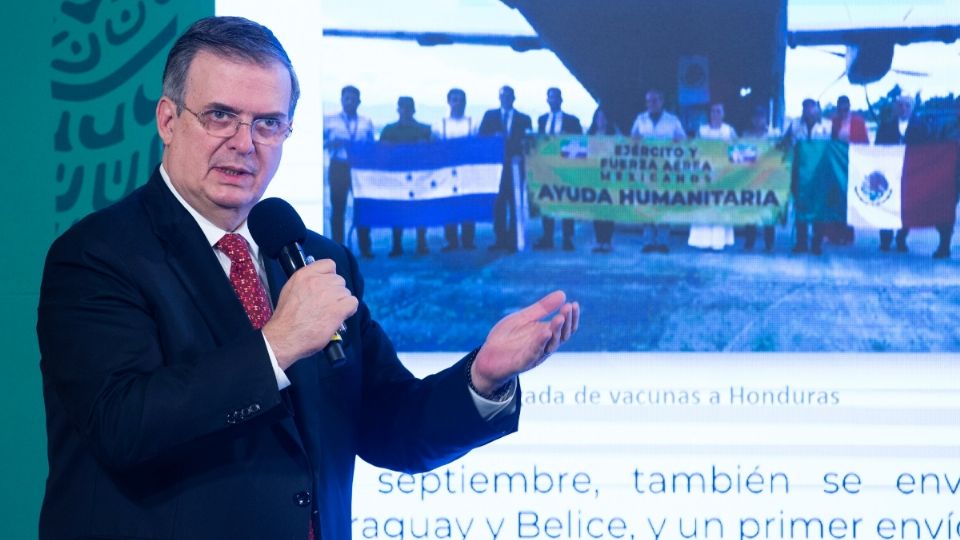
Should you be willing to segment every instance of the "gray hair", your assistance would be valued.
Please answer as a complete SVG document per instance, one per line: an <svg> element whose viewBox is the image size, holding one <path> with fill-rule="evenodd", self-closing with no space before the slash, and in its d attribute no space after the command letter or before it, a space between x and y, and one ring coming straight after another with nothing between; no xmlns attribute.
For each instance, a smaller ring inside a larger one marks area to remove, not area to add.
<svg viewBox="0 0 960 540"><path fill-rule="evenodd" d="M163 95L172 100L177 106L178 115L184 105L187 75L190 65L198 52L205 51L220 57L254 63L264 67L276 61L288 69L291 83L291 92L288 115L292 120L300 92L298 80L286 51L271 31L266 27L243 17L208 17L196 21L175 42L168 55L163 75L162 84Z"/></svg>

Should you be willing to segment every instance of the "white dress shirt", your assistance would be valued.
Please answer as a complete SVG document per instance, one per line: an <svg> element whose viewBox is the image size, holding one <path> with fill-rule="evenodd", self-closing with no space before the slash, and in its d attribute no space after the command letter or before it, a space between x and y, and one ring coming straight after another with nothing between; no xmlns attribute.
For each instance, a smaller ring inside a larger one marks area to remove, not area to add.
<svg viewBox="0 0 960 540"><path fill-rule="evenodd" d="M325 116L323 122L323 129L325 146L330 145L330 158L344 160L348 159L347 152L345 145L351 142L374 141L374 129L372 121L368 118L358 115L350 119L344 112L337 114Z"/></svg>
<svg viewBox="0 0 960 540"><path fill-rule="evenodd" d="M544 129L546 134L559 134L562 132L563 122L563 111L558 111L555 113L551 112L547 114L546 125L545 123Z"/></svg>
<svg viewBox="0 0 960 540"><path fill-rule="evenodd" d="M663 111L659 119L655 121L648 112L641 113L636 118L631 130L631 135L644 137L682 140L686 140L686 134L682 125L678 117L668 112Z"/></svg>
<svg viewBox="0 0 960 540"><path fill-rule="evenodd" d="M432 130L435 137L439 139L448 139L466 137L471 136L476 134L476 128L473 124L472 118L468 116L463 116L459 118L448 117L443 118L432 126Z"/></svg>
<svg viewBox="0 0 960 540"><path fill-rule="evenodd" d="M503 124L504 132L508 135L510 134L510 130L514 114L514 110L512 109L506 110L501 108L499 111L501 116L501 120Z"/></svg>

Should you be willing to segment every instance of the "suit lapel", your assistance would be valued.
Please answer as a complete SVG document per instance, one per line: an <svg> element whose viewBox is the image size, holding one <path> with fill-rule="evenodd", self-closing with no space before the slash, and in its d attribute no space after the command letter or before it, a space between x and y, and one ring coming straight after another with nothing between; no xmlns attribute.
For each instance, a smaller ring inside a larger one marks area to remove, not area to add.
<svg viewBox="0 0 960 540"><path fill-rule="evenodd" d="M250 322L234 290L199 226L169 190L157 170L145 187L144 206L156 234L165 247L167 263L190 296L207 324L217 344L229 343L239 332L250 330ZM278 262L270 260L264 264L274 306L286 279ZM277 429L287 434L298 448L306 454L301 437L292 416L279 420ZM296 408L289 390L281 393L284 405L292 415ZM293 391L301 382L302 376L290 376ZM301 361L288 371L288 376L298 366L307 362Z"/></svg>
<svg viewBox="0 0 960 540"><path fill-rule="evenodd" d="M192 299L208 326L217 343L228 343L239 330L249 328L249 320L231 285L199 226L169 190L157 170L145 188L144 207L153 225L155 233L165 248L166 261Z"/></svg>

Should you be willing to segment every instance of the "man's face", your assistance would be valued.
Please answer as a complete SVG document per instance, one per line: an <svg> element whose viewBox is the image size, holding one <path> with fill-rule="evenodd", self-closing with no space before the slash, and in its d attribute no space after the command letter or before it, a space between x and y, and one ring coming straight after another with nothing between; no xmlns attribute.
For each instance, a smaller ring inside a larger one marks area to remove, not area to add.
<svg viewBox="0 0 960 540"><path fill-rule="evenodd" d="M174 186L183 198L203 216L224 229L232 230L244 220L252 206L258 202L278 168L282 153L282 143L272 146L253 142L250 125L241 125L233 137L225 138L208 134L196 116L185 109L177 116L176 106L168 97L162 97L157 107L158 132L165 145L163 163ZM290 75L285 67L278 62L263 66L252 63L232 61L201 50L195 57L188 71L184 106L198 113L214 109L237 114L242 122L249 123L258 118L272 118L287 123L293 121L288 116L291 93Z"/></svg>
<svg viewBox="0 0 960 540"><path fill-rule="evenodd" d="M499 99L501 104L501 108L507 110L511 109L515 100L514 91L510 88L505 87L500 90Z"/></svg>
<svg viewBox="0 0 960 540"><path fill-rule="evenodd" d="M562 103L563 102L561 92L557 90L551 90L547 92L547 102L551 111L556 112L560 111Z"/></svg>
<svg viewBox="0 0 960 540"><path fill-rule="evenodd" d="M462 117L465 111L466 101L465 95L458 92L454 92L449 95L448 100L448 104L450 108L450 113L452 117Z"/></svg>
<svg viewBox="0 0 960 540"><path fill-rule="evenodd" d="M724 116L724 109L723 105L717 104L711 105L710 114L710 120L711 124L718 126L723 122Z"/></svg>
<svg viewBox="0 0 960 540"><path fill-rule="evenodd" d="M850 104L849 100L840 99L837 103L837 109L838 113L841 118L845 118L849 114L850 110Z"/></svg>
<svg viewBox="0 0 960 540"><path fill-rule="evenodd" d="M803 118L808 120L813 121L817 120L818 112L819 108L816 103L812 102L805 102L803 105L803 109L802 114Z"/></svg>
<svg viewBox="0 0 960 540"><path fill-rule="evenodd" d="M398 104L398 115L400 120L405 122L409 122L413 120L415 112L415 107L413 103L407 101L403 101Z"/></svg>
<svg viewBox="0 0 960 540"><path fill-rule="evenodd" d="M361 102L359 94L356 92L349 90L341 93L341 103L343 111L349 116L356 116L358 108Z"/></svg>
<svg viewBox="0 0 960 540"><path fill-rule="evenodd" d="M648 92L646 95L646 100L647 112L652 115L658 115L662 113L663 109L663 98L658 92Z"/></svg>

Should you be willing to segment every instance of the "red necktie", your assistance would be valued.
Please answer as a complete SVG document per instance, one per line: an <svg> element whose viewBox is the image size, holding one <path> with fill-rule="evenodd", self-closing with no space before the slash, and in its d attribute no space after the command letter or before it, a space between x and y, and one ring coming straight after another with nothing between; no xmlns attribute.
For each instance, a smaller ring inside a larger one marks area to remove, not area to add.
<svg viewBox="0 0 960 540"><path fill-rule="evenodd" d="M249 247L245 239L240 234L229 233L216 243L215 247L225 254L231 262L229 276L230 281L248 316L252 325L256 329L261 329L271 317L272 313L271 305L250 254Z"/></svg>

